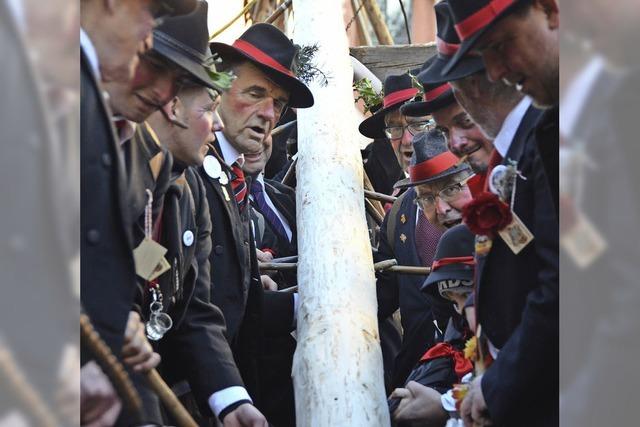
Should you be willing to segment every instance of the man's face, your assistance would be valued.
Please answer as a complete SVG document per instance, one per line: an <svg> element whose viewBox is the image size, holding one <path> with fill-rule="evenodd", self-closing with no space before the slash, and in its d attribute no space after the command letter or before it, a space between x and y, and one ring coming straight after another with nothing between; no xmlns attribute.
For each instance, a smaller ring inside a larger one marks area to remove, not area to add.
<svg viewBox="0 0 640 427"><path fill-rule="evenodd" d="M106 83L105 87L110 95L110 104L115 114L121 115L127 119L139 123L145 121L151 114L171 100L177 93L183 81L188 80L189 75L178 66L151 51L141 56L133 80L129 82L116 82Z"/></svg>
<svg viewBox="0 0 640 427"><path fill-rule="evenodd" d="M129 81L133 76L138 60L138 55L152 47L152 31L156 23L154 16L157 5L153 0L116 0L113 4L112 10L104 16L103 28L108 28L108 34L93 41L96 47L100 61L102 78L104 82L115 81Z"/></svg>
<svg viewBox="0 0 640 427"><path fill-rule="evenodd" d="M417 198L423 212L430 223L442 228L449 228L462 222L462 209L472 198L470 191L466 183L464 183L464 175L457 174L452 177L448 177L429 183L416 186Z"/></svg>
<svg viewBox="0 0 640 427"><path fill-rule="evenodd" d="M242 168L245 173L250 176L254 176L263 171L272 153L272 138L270 134L262 141L262 148L259 152L244 155L245 162Z"/></svg>
<svg viewBox="0 0 640 427"><path fill-rule="evenodd" d="M455 97L459 105L465 110L487 138L494 139L499 132L506 117L506 113L511 110L522 97L515 89L506 86L501 82L489 82L484 71L459 80L450 82ZM507 99L506 94L512 95Z"/></svg>
<svg viewBox="0 0 640 427"><path fill-rule="evenodd" d="M477 173L486 171L490 155L493 149L492 142L484 136L480 129L473 121L465 110L456 102L448 106L432 113L433 118L436 124L445 136L450 151L460 158L466 155L466 160L474 171Z"/></svg>
<svg viewBox="0 0 640 427"><path fill-rule="evenodd" d="M202 164L205 154L204 145L214 141L214 132L222 130L222 125L216 111L220 97L216 95L215 99L206 88L198 88L188 95L183 97L184 101L181 100L178 109L182 119L188 126L187 130L174 125L174 136L167 139L167 144L174 158L186 165L193 166Z"/></svg>
<svg viewBox="0 0 640 427"><path fill-rule="evenodd" d="M502 19L489 31L481 37L475 52L482 54L489 78L493 81L503 80L507 84L516 85L517 89L533 98L536 105L540 107L549 107L557 104L559 99L559 41L558 37L559 17L557 0L535 0L528 13L523 16L511 14Z"/></svg>
<svg viewBox="0 0 640 427"><path fill-rule="evenodd" d="M279 119L285 108L289 98L287 92L268 78L261 70L247 61L235 67L234 72L237 78L233 82L231 88L223 94L219 111L221 117L225 125L224 134L235 149L244 154L258 154L263 151L264 141L270 133Z"/></svg>
<svg viewBox="0 0 640 427"><path fill-rule="evenodd" d="M419 117L412 117L402 115L399 109L398 109L385 115L385 127L404 127L402 136L398 138L388 138L391 144L398 161L402 169L406 173L408 173L409 164L413 151L412 141L414 136L406 126L412 124L419 123L423 123L429 120L429 116Z"/></svg>

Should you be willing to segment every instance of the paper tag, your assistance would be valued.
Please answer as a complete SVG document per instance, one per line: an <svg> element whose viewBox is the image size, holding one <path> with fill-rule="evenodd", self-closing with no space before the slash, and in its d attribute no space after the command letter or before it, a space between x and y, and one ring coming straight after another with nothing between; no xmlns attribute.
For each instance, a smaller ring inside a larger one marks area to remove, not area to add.
<svg viewBox="0 0 640 427"><path fill-rule="evenodd" d="M607 242L602 235L588 218L578 211L575 224L566 232L561 236L560 243L563 248L569 255L578 267L583 269L589 266L605 252L608 246Z"/></svg>
<svg viewBox="0 0 640 427"><path fill-rule="evenodd" d="M163 256L152 272L147 280L150 281L154 280L165 272L169 270L171 267L169 263L164 256Z"/></svg>
<svg viewBox="0 0 640 427"><path fill-rule="evenodd" d="M164 254L168 251L163 246L149 238L145 238L133 252L136 272L142 279L149 280L154 280L149 277L157 270L159 264L164 258Z"/></svg>
<svg viewBox="0 0 640 427"><path fill-rule="evenodd" d="M516 255L523 249L533 240L534 236L526 226L514 212L511 213L513 217L512 222L499 232L500 236L509 247Z"/></svg>

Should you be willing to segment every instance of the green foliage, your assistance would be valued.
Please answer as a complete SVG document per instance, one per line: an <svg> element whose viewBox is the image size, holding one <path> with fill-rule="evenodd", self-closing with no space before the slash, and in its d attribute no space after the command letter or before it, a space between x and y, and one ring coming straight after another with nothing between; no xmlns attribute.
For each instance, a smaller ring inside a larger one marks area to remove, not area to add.
<svg viewBox="0 0 640 427"><path fill-rule="evenodd" d="M297 51L293 61L292 68L293 73L303 82L307 84L319 78L320 86L327 86L329 77L315 65L315 56L318 50L318 45L316 44L310 46L304 46L296 45L296 49Z"/></svg>
<svg viewBox="0 0 640 427"><path fill-rule="evenodd" d="M364 103L365 107L365 112L371 112L377 106L383 103L383 95L382 91L378 92L374 89L370 80L365 78L358 81L353 84L353 88L358 92L358 97L354 100L357 102L362 99Z"/></svg>

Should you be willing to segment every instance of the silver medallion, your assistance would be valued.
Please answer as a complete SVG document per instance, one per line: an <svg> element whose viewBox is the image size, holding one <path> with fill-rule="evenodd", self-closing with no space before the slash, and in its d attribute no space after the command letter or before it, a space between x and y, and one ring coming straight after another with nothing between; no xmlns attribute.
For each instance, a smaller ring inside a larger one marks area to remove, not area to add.
<svg viewBox="0 0 640 427"><path fill-rule="evenodd" d="M207 155L204 160L203 165L205 171L210 178L218 179L222 173L222 169L220 164L218 160L212 155Z"/></svg>

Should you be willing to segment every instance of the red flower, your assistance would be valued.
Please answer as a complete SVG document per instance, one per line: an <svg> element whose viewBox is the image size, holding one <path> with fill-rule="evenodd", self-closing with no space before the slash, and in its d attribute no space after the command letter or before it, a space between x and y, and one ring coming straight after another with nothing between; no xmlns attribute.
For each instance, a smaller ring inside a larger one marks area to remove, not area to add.
<svg viewBox="0 0 640 427"><path fill-rule="evenodd" d="M497 195L487 192L482 192L472 199L472 201L465 205L462 212L464 222L474 234L494 237L496 233L512 222L512 214L509 206L500 200Z"/></svg>

